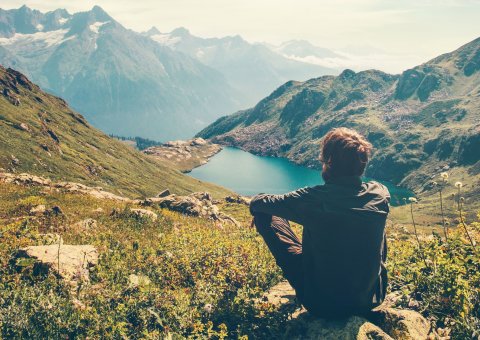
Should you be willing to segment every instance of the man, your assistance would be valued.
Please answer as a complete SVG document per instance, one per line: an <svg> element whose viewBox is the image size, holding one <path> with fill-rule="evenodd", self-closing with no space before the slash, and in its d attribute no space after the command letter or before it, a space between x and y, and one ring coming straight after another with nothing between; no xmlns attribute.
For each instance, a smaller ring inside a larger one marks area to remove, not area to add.
<svg viewBox="0 0 480 340"><path fill-rule="evenodd" d="M321 160L323 165L322 174L326 184L309 188L305 188L283 195L257 195L251 200L250 211L254 217L253 222L272 253L287 279L295 290L299 301L313 314L321 317L334 318L352 315L364 315L384 300L387 281L387 274L384 264L387 252L385 233L385 226L389 208L390 195L386 187L374 181L363 183L361 179L373 146L360 134L348 128L338 128L329 132L322 141ZM291 229L288 220L303 225L302 242Z"/></svg>

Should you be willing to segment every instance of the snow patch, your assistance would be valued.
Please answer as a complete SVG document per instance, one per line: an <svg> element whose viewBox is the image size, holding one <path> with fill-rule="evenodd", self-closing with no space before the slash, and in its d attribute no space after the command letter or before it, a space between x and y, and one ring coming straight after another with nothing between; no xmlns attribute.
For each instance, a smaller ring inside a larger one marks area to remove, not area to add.
<svg viewBox="0 0 480 340"><path fill-rule="evenodd" d="M161 44L162 45L170 47L174 47L181 41L181 37L171 37L170 34L158 34L150 36L151 39Z"/></svg>
<svg viewBox="0 0 480 340"><path fill-rule="evenodd" d="M37 26L36 24L36 29L39 31L43 31L44 27L42 24L38 24Z"/></svg>
<svg viewBox="0 0 480 340"><path fill-rule="evenodd" d="M20 47L24 46L27 47L31 44L34 44L42 48L50 47L56 45L58 45L68 40L75 38L75 36L71 36L67 38L64 37L69 30L63 29L46 32L38 32L31 34L25 34L17 33L13 36L9 38L0 38L0 45L8 46L13 45Z"/></svg>
<svg viewBox="0 0 480 340"><path fill-rule="evenodd" d="M89 24L89 29L96 34L98 34L101 27L110 22L111 21L106 21L108 22L96 22L90 25Z"/></svg>
<svg viewBox="0 0 480 340"><path fill-rule="evenodd" d="M58 21L58 23L62 25L66 23L68 20L67 18L59 18Z"/></svg>

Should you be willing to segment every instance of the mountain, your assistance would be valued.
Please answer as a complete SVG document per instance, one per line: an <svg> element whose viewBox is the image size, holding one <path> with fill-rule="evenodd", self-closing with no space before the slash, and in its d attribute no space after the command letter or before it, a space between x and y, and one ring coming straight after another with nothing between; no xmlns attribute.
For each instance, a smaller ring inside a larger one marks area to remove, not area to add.
<svg viewBox="0 0 480 340"><path fill-rule="evenodd" d="M0 170L16 173L26 172L51 178L53 180L65 180L78 182L93 186L101 186L117 194L143 197L155 194L168 187L171 191L183 194L200 190L207 190L217 194L223 194L228 191L218 187L202 183L178 172L115 139L111 138L91 126L83 116L70 109L65 101L44 92L20 73L11 69L6 69L0 66Z"/></svg>
<svg viewBox="0 0 480 340"><path fill-rule="evenodd" d="M176 51L182 52L210 67L222 73L232 87L241 93L245 99L245 107L252 105L265 96L279 85L289 80L305 80L315 76L327 74L337 74L338 70L331 68L294 60L260 43L251 44L239 36L231 36L220 38L202 38L194 36L185 27L178 28L169 33L162 33L154 27L143 34L163 46L167 46ZM336 55L332 51L330 55Z"/></svg>
<svg viewBox="0 0 480 340"><path fill-rule="evenodd" d="M335 52L331 50L324 48L316 46L305 40L291 40L278 45L280 46L275 46L271 45L270 48L279 53L287 57L292 58L305 58L309 57L322 58L342 58L344 57Z"/></svg>
<svg viewBox="0 0 480 340"><path fill-rule="evenodd" d="M476 39L453 52L445 54L404 72L400 76L372 70L357 73L347 69L338 76L325 76L302 82L287 82L252 108L221 118L197 135L221 144L235 146L257 154L286 157L297 163L316 168L321 167L318 158L320 140L331 128L343 126L354 128L366 135L376 150L366 172L368 176L397 183L420 192L428 189L428 184L441 171L450 170L454 179L463 181L471 199L480 193L478 184L480 179L480 115L480 39Z"/></svg>
<svg viewBox="0 0 480 340"><path fill-rule="evenodd" d="M188 137L224 113L241 108L242 96L230 86L224 76L219 72L186 55L154 42L149 38L123 27L98 6L87 12L71 14L64 10L42 13L24 6L18 9L0 11L0 60L3 65L20 70L47 91L64 98L90 122L108 133L130 136L136 135L160 140Z"/></svg>

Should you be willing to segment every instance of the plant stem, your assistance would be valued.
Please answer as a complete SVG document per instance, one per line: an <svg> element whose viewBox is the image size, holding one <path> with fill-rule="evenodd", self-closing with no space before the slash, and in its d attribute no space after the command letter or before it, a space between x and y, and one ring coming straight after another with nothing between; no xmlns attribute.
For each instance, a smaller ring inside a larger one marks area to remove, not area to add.
<svg viewBox="0 0 480 340"><path fill-rule="evenodd" d="M421 243L418 236L416 225L414 218L413 209L413 203L414 202L410 203L410 209L412 221L414 229L415 236L419 247L420 253L425 265L427 268L429 267L426 261L426 260Z"/></svg>
<svg viewBox="0 0 480 340"><path fill-rule="evenodd" d="M447 228L445 224L445 219L444 215L443 202L442 189L441 187L439 191L440 197L440 204L441 210L442 222L444 233L445 239L447 243L448 241L448 232Z"/></svg>
<svg viewBox="0 0 480 340"><path fill-rule="evenodd" d="M460 222L464 229L468 239L473 248L474 252L476 250L475 247L475 243L470 234L468 230L468 228L464 220L462 210L462 206L460 194L461 194L461 187L458 187L458 210L459 212Z"/></svg>

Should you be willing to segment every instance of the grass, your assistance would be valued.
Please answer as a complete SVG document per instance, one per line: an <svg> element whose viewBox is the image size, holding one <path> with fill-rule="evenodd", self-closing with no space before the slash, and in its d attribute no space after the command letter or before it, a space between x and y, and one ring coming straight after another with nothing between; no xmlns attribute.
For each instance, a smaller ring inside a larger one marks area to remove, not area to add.
<svg viewBox="0 0 480 340"><path fill-rule="evenodd" d="M227 224L221 226L209 220L188 217L166 210L151 208L160 216L155 222L129 213L130 204L57 191L45 192L40 188L1 184L0 193L0 338L141 338L182 337L203 338L277 338L286 333L288 313L271 305L254 303L253 299L281 280L281 273L261 238L249 227L250 217L246 205L220 203L221 210L241 221L242 228ZM419 310L436 326L450 328L456 337L470 336L479 330L479 317L480 257L472 252L460 228L451 228L451 241L447 246L439 236L430 237L431 229L422 229L420 238L426 261L421 260L413 235L406 234L397 223L388 227L390 288L403 294L397 305L407 307L415 300ZM92 244L99 249L99 264L90 272L91 282L82 286L76 297L52 275L36 276L31 263L16 264L13 256L18 248L51 242L44 233L60 233L66 244ZM64 214L59 216L30 217L28 211L37 204L60 206ZM87 218L95 218L99 225L93 230L83 230L73 224ZM469 224L478 241L480 224ZM131 274L137 275L139 283L132 283Z"/></svg>

